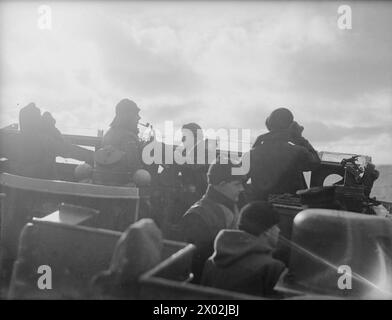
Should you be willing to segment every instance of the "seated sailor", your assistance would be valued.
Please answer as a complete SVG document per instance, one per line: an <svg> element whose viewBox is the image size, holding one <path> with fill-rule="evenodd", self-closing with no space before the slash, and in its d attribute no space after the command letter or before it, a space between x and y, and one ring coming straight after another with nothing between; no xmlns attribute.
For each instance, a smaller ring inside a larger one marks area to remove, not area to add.
<svg viewBox="0 0 392 320"><path fill-rule="evenodd" d="M236 229L239 213L237 206L239 195L244 189L243 184L244 177L240 175L236 175L232 174L232 168L238 166L230 162L226 163L218 163L211 164L208 173L208 180L209 184L205 195L188 210L181 219L180 224L180 231L183 241L195 244L197 248L192 267L192 271L195 276L195 282L199 281L205 260L213 253L213 243L216 236L221 229Z"/></svg>
<svg viewBox="0 0 392 320"><path fill-rule="evenodd" d="M117 242L109 269L99 274L92 279L92 289L95 298L135 298L137 294L138 283L137 282L140 275L152 268L160 262L163 245L163 240L161 232L154 222L150 219L142 219L128 227L128 228Z"/></svg>
<svg viewBox="0 0 392 320"><path fill-rule="evenodd" d="M143 167L141 156L142 153L141 146L138 136L138 122L140 119L139 112L140 110L136 103L128 99L122 99L116 106L116 114L114 119L110 125L110 129L106 133L103 138L102 148L95 153L95 169L93 179L94 183L110 185L126 185L130 182L134 173Z"/></svg>
<svg viewBox="0 0 392 320"><path fill-rule="evenodd" d="M214 244L214 254L206 261L201 282L203 285L255 295L266 296L270 296L274 293L273 289L285 267L283 263L273 258L272 254L276 245L279 229L277 226L278 220L278 216L270 204L260 201L256 201L247 205L242 209L237 230L221 230L216 237Z"/></svg>

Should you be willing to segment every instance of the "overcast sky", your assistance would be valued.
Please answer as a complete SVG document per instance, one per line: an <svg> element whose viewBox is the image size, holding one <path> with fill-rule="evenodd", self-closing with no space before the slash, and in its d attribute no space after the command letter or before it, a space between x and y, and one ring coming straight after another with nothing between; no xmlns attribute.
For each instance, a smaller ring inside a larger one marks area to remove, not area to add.
<svg viewBox="0 0 392 320"><path fill-rule="evenodd" d="M112 119L115 105L122 97L132 98L140 107L142 119L162 128L165 120L171 120L178 127L187 122L197 122L204 128L246 128L252 130L252 138L265 131L264 120L275 107L286 106L291 108L297 121L305 126L304 136L311 140L316 149L372 155L374 163L392 164L392 2L273 2L256 1L248 2L179 2L96 2L92 1L64 3L49 2L52 12L52 29L43 31L36 26L39 18L38 8L41 2L0 2L0 98L1 126L17 121L19 108L33 101L43 110L51 111L63 132L96 134L97 129L106 129ZM349 4L352 9L352 30L341 30L337 27L338 7L342 4Z"/></svg>

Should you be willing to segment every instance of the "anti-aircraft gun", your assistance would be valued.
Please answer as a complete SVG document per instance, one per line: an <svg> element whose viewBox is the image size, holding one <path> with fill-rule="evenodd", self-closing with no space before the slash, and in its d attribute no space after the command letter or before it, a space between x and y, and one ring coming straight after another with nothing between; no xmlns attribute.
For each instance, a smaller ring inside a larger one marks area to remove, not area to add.
<svg viewBox="0 0 392 320"><path fill-rule="evenodd" d="M371 163L371 159L369 157L357 155L353 155L348 157L344 157L339 163L342 179L330 186L318 186L305 190L301 190L296 193L300 196L302 204L310 208L321 208L343 210L369 214L375 214L373 207L381 204L375 199L371 199L370 195L374 182L379 176L379 172L375 169L375 165Z"/></svg>
<svg viewBox="0 0 392 320"><path fill-rule="evenodd" d="M300 197L302 210L296 213L291 225L289 236L284 235L280 249L289 271L277 286L284 292L298 292L302 294L320 294L342 298L391 299L392 293L390 285L392 277L390 272L392 264L391 254L392 224L391 216L381 202L370 196L374 181L379 177L379 173L371 162L370 157L355 155L348 155L333 153L322 155L322 165L316 172L312 172L311 188L296 192ZM323 186L325 179L332 174L338 174L342 179L329 186ZM350 290L340 284L344 267L349 273L348 278L350 282Z"/></svg>
<svg viewBox="0 0 392 320"><path fill-rule="evenodd" d="M299 190L296 195L278 195L269 200L278 212L280 220L279 226L281 231L281 236L287 240L281 242L278 249L277 256L288 264L290 259L291 244L285 243L291 241L294 230L294 222L297 215L302 211L308 209L326 209L326 211L353 212L356 214L365 214L371 216L379 215L381 210L384 217L390 216L386 209L379 206L380 202L370 198L370 194L374 181L378 178L379 174L369 156L357 155L329 152L320 152L321 164L316 170L312 171L309 183L309 188L305 190Z"/></svg>

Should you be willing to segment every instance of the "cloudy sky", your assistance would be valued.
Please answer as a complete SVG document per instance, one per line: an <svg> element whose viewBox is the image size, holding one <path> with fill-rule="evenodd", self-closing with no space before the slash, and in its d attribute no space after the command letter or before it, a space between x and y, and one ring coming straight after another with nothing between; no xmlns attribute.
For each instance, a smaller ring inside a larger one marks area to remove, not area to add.
<svg viewBox="0 0 392 320"><path fill-rule="evenodd" d="M140 105L143 120L153 123L156 128L162 128L165 120L172 120L177 128L189 121L197 122L204 128L251 128L252 138L265 131L264 120L274 108L282 106L291 107L297 121L305 126L304 136L311 140L316 149L372 155L375 164L392 164L392 2L274 2L256 1L178 2L153 1L135 2L49 2L52 16L52 28L46 31L38 28L40 2L2 2L0 4L0 98L1 126L16 122L19 109L33 100L42 110L51 111L63 132L96 134L97 129L106 129L112 118L114 106L121 98L129 97ZM350 4L352 11L352 30L342 30L337 27L338 7L343 4Z"/></svg>

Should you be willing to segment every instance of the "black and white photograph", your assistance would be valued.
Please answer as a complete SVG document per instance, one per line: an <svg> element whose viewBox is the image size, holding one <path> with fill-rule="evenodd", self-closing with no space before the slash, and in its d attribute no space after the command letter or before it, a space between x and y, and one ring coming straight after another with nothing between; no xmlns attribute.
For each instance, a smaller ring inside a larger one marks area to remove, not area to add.
<svg viewBox="0 0 392 320"><path fill-rule="evenodd" d="M150 318L240 317L245 311L244 300L392 300L392 1L337 1L115 0L46 1L0 0L0 300L150 300L143 312Z"/></svg>

